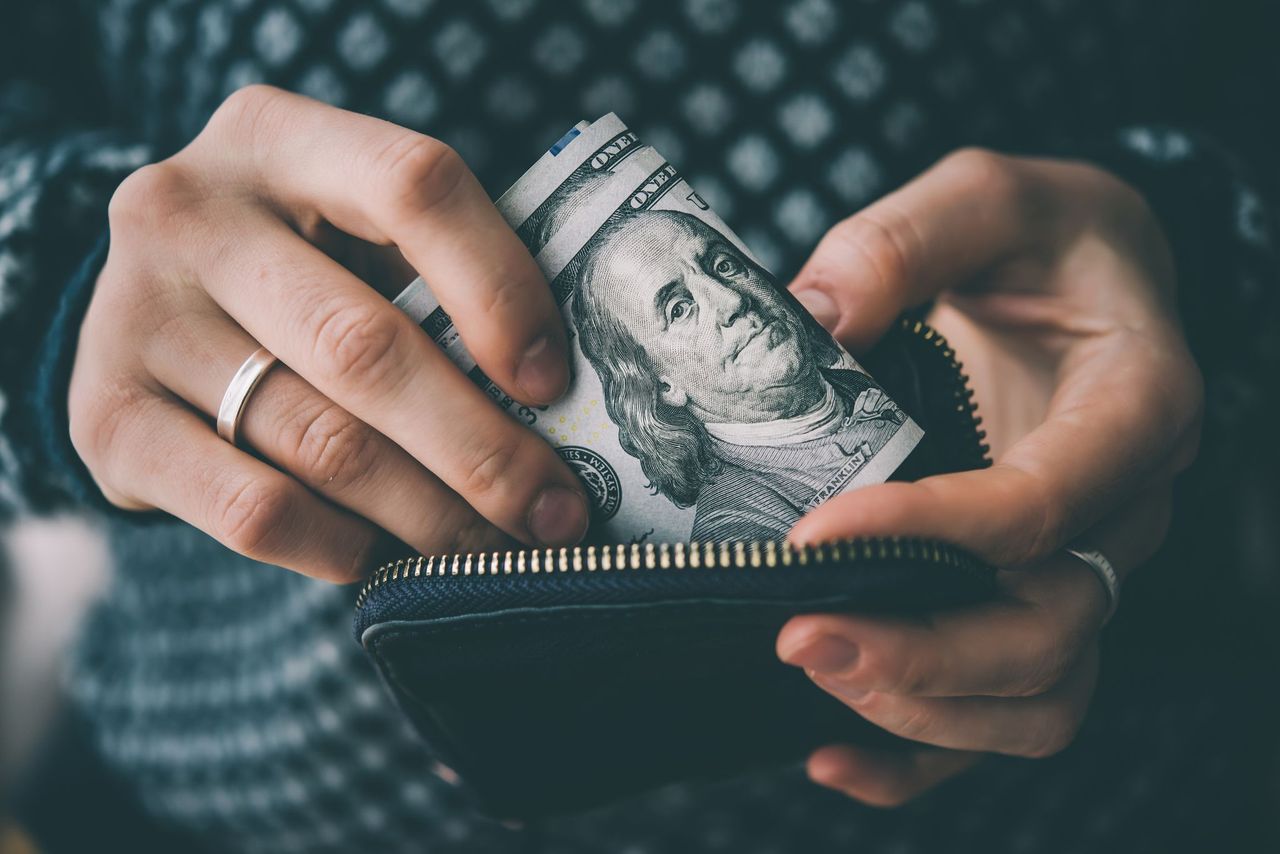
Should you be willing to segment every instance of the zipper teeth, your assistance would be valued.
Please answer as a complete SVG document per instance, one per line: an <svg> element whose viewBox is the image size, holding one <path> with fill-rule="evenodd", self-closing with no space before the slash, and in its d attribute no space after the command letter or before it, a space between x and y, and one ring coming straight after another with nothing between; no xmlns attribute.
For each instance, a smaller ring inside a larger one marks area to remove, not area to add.
<svg viewBox="0 0 1280 854"><path fill-rule="evenodd" d="M966 553L936 541L911 538L884 537L837 540L818 544L799 546L773 541L634 544L515 550L415 557L388 563L376 570L357 595L356 608L363 608L369 596L382 586L407 580L524 575L542 575L649 570L745 569L820 566L872 560L926 562L961 570L980 571L980 561Z"/></svg>
<svg viewBox="0 0 1280 854"><path fill-rule="evenodd" d="M980 428L983 420L976 412L976 405L973 401L974 393L969 386L969 376L963 371L963 367L956 357L955 351L948 343L945 337L923 321L904 318L901 326L908 332L933 344L955 372L957 379L954 395L956 402L955 410L959 421L967 431L971 431L983 468L990 465L989 452L991 447L983 441L988 433Z"/></svg>
<svg viewBox="0 0 1280 854"><path fill-rule="evenodd" d="M363 608L370 594L384 585L409 579L558 573L666 569L732 569L814 566L858 560L923 560L964 570L981 571L981 562L961 550L930 540L887 537L848 539L798 547L772 541L639 544L506 551L416 557L388 563L375 570L357 594L356 609ZM944 336L922 321L903 318L901 328L937 348L956 374L954 398L957 423L972 435L981 466L990 465L989 450L968 382L969 378Z"/></svg>

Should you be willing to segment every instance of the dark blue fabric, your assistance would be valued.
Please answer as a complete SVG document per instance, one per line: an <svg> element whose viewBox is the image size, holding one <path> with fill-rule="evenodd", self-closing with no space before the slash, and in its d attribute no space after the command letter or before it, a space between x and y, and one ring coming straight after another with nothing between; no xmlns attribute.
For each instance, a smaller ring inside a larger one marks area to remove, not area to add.
<svg viewBox="0 0 1280 854"><path fill-rule="evenodd" d="M68 394L80 327L94 292L96 281L106 259L109 247L109 233L104 229L102 236L66 285L40 349L30 399L32 421L41 440L40 449L43 462L50 468L49 479L59 483L80 503L107 511L115 509L105 499L71 442L68 426Z"/></svg>
<svg viewBox="0 0 1280 854"><path fill-rule="evenodd" d="M93 296L97 279L105 262L110 247L110 233L104 226L102 235L66 284L38 353L28 402L30 410L27 416L34 434L38 439L36 460L44 467L42 480L57 486L81 506L137 524L148 524L168 517L164 513L128 511L116 507L106 500L72 443L69 430L68 395L77 349L80 328Z"/></svg>

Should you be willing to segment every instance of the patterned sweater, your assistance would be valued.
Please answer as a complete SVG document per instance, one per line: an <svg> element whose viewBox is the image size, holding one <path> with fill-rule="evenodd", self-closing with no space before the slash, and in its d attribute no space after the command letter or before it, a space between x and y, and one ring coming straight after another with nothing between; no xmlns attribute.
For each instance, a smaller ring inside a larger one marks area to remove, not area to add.
<svg viewBox="0 0 1280 854"><path fill-rule="evenodd" d="M1234 6L1178 0L788 0L782 3L489 0L54 0L6 6L0 32L0 504L9 513L78 503L102 511L118 563L117 583L91 623L68 679L71 693L105 762L154 818L218 850L872 851L1167 850L1235 830L1257 793L1257 745L1276 709L1260 668L1274 667L1276 639L1259 628L1277 600L1275 393L1280 337L1274 231L1280 134L1265 118L1275 94L1277 13L1262 1ZM1176 251L1187 332L1208 379L1207 422L1201 459L1179 485L1179 522L1162 554L1128 584L1125 607L1105 637L1104 675L1091 717L1074 747L1049 761L996 760L898 812L873 811L805 783L797 768L709 785L682 785L609 808L519 831L480 818L406 727L347 634L351 593L237 557L185 525L109 512L66 441L65 393L78 328L103 252L106 202L123 175L187 142L229 91L261 80L426 131L454 145L494 194L575 121L614 110L669 157L777 274L794 272L825 229L959 145L1090 159L1118 173L1147 195Z"/></svg>

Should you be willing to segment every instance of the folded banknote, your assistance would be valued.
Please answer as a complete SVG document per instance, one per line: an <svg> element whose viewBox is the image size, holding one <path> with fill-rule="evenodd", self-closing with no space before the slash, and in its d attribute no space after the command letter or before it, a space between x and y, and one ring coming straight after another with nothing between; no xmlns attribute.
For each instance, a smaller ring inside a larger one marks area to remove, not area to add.
<svg viewBox="0 0 1280 854"><path fill-rule="evenodd" d="M546 408L521 405L484 376L426 282L418 278L394 300L498 405L545 438L581 478L593 499L591 539L612 542L781 539L802 515L836 493L888 479L918 443L923 432L783 288L674 167L611 113L592 123L581 122L544 154L495 205L536 259L560 307L570 336L573 379L566 397Z"/></svg>

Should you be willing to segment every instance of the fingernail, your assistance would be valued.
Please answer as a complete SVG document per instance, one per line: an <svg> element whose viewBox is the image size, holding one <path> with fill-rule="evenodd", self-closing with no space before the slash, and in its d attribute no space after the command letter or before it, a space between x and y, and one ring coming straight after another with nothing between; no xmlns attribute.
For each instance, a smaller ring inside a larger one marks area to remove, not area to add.
<svg viewBox="0 0 1280 854"><path fill-rule="evenodd" d="M541 336L524 353L517 367L515 380L530 402L550 403L560 398L568 388L569 375L567 358L562 349L548 336Z"/></svg>
<svg viewBox="0 0 1280 854"><path fill-rule="evenodd" d="M839 319L839 310L832 298L822 291L810 288L794 292L794 296L801 304L821 325L829 331L833 330Z"/></svg>
<svg viewBox="0 0 1280 854"><path fill-rule="evenodd" d="M807 643L794 650L784 653L783 660L787 663L820 673L839 673L847 670L855 664L858 656L858 649L856 645L835 636L823 634L815 637Z"/></svg>
<svg viewBox="0 0 1280 854"><path fill-rule="evenodd" d="M527 520L529 530L542 546L573 545L580 541L586 532L588 521L588 511L583 495L564 487L552 486L543 490L531 505Z"/></svg>

